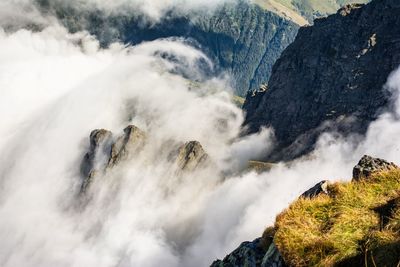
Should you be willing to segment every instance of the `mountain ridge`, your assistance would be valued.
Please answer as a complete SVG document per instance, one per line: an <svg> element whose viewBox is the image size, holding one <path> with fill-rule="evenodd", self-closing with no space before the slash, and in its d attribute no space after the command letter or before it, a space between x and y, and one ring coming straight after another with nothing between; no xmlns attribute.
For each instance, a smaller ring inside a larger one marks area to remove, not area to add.
<svg viewBox="0 0 400 267"><path fill-rule="evenodd" d="M312 150L319 135L323 132L334 131L344 135L365 133L370 122L375 120L384 109L390 108L390 92L383 89L388 77L400 64L400 58L396 52L400 50L396 37L400 35L399 28L400 20L397 15L400 11L400 4L396 1L387 1L377 0L363 6L354 4L346 6L333 15L316 20L314 26L301 28L295 40L282 54L275 64L268 85L256 91L248 93L244 106L247 114L245 124L251 132L256 132L262 127L270 126L274 128L278 145L268 160L289 160L305 154Z"/></svg>

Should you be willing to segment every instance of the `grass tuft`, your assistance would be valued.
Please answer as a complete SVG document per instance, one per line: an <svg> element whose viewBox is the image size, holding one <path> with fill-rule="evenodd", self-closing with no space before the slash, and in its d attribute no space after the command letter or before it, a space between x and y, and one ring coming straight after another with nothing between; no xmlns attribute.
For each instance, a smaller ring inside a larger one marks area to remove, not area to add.
<svg viewBox="0 0 400 267"><path fill-rule="evenodd" d="M361 262L365 265L372 266L397 266L400 260L399 246L400 242L400 169L377 173L367 179L357 182L331 184L328 189L329 195L321 195L311 199L300 198L277 217L275 226L276 232L274 240L286 263L291 266L333 266Z"/></svg>

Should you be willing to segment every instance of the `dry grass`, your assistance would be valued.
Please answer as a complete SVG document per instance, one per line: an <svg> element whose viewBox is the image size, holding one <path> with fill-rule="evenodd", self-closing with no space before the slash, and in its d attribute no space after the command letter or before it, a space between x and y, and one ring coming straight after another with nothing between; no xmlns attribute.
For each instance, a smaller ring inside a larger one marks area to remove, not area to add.
<svg viewBox="0 0 400 267"><path fill-rule="evenodd" d="M393 171L378 173L364 181L348 183L337 183L329 186L330 195L321 195L313 199L300 199L293 203L290 207L277 217L275 228L276 228L275 242L287 263L292 266L334 266L346 261L364 258L364 265L371 266L396 266L400 258L399 244L400 238L400 187L400 170L391 170ZM389 256L382 251L391 251Z"/></svg>

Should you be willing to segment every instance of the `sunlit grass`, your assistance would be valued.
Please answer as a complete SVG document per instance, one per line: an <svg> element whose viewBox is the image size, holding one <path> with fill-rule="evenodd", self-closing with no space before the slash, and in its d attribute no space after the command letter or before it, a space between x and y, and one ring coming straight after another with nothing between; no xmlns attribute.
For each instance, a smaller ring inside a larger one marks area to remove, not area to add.
<svg viewBox="0 0 400 267"><path fill-rule="evenodd" d="M392 203L398 203L394 200L400 197L400 170L394 170L375 174L370 178L364 181L347 183L336 183L329 186L329 195L321 195L313 199L306 199L302 198L293 203L290 207L277 217L275 242L288 265L296 266L333 266L354 257L369 255L367 260L378 266L396 266L397 262L386 262L387 260L392 261L400 257L397 251L400 239L400 207ZM383 246L393 254L383 257L381 252ZM379 211L381 207L388 206L386 215Z"/></svg>

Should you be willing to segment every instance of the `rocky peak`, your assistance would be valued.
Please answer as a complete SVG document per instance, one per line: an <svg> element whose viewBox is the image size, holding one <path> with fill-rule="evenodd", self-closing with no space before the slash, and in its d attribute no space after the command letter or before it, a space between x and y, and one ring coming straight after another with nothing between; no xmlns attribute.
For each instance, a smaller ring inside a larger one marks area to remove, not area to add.
<svg viewBox="0 0 400 267"><path fill-rule="evenodd" d="M117 164L121 160L126 158L142 148L145 142L146 136L144 132L134 125L130 125L124 129L124 134L121 136L112 144L110 157L109 161L108 166L111 167Z"/></svg>
<svg viewBox="0 0 400 267"><path fill-rule="evenodd" d="M83 178L81 188L81 193L85 193L97 175L103 173L108 169L113 167L118 164L122 160L126 159L131 155L139 151L144 145L146 137L145 133L135 126L131 125L124 129L124 133L114 141L112 132L104 129L96 130L92 131L89 138L90 142L89 150L84 157L81 164L81 174Z"/></svg>
<svg viewBox="0 0 400 267"><path fill-rule="evenodd" d="M99 166L95 167L95 163L100 154L107 153L112 136L112 134L110 131L103 129L98 129L91 132L89 139L90 144L89 151L85 155L81 165L81 174L85 177L91 176L94 172L98 171Z"/></svg>
<svg viewBox="0 0 400 267"><path fill-rule="evenodd" d="M204 150L201 144L197 141L190 141L183 145L178 149L178 152L175 161L181 170L188 171L192 171L198 167L198 166L206 161L207 161L208 157L207 153Z"/></svg>
<svg viewBox="0 0 400 267"><path fill-rule="evenodd" d="M373 173L384 171L388 171L392 169L398 168L399 167L392 162L389 162L379 158L374 158L370 156L366 155L362 157L362 158L358 163L353 169L353 181L358 181L362 179L370 177Z"/></svg>
<svg viewBox="0 0 400 267"><path fill-rule="evenodd" d="M102 129L92 131L89 138L90 146L81 163L81 172L82 178L81 193L85 193L99 174L104 174L109 170L130 159L142 151L145 145L147 137L146 133L134 125L130 125L124 129L123 134L114 139L112 132ZM191 172L202 166L211 162L208 155L198 141L190 141L180 146L169 154L168 158L171 163L178 167L179 171ZM171 148L171 143L166 146Z"/></svg>

